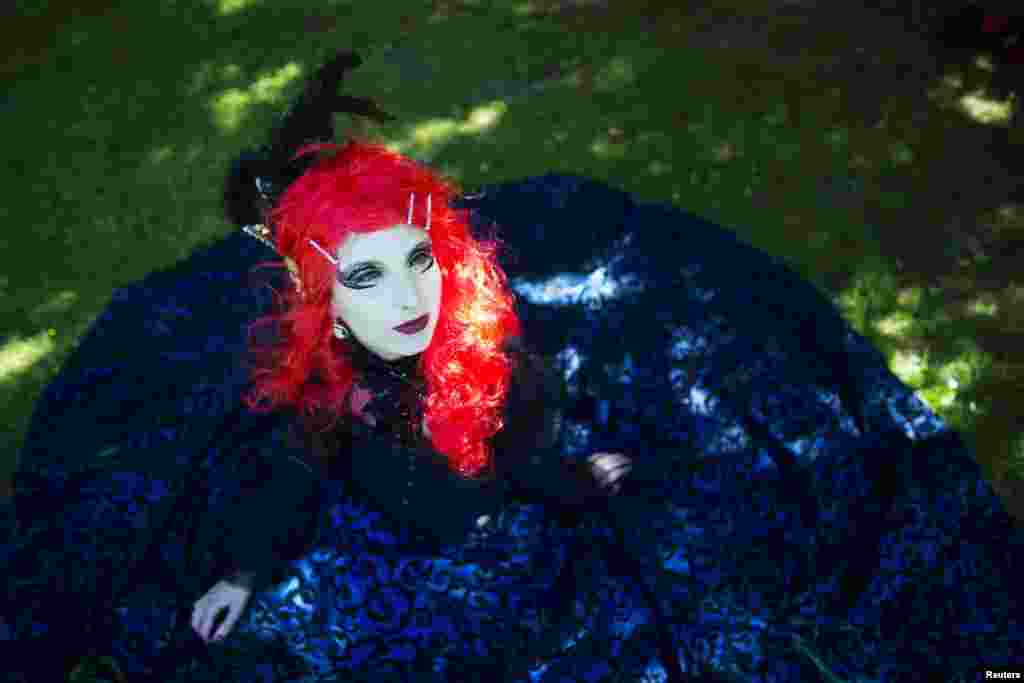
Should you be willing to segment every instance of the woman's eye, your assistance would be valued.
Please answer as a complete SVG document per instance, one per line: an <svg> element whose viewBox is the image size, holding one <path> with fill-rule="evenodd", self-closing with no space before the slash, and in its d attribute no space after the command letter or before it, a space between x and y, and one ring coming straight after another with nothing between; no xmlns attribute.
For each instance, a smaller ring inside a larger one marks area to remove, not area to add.
<svg viewBox="0 0 1024 683"><path fill-rule="evenodd" d="M344 278L343 283L351 288L364 288L372 285L380 274L376 269L360 270L354 274ZM431 251L423 250L415 254L410 261L411 265L421 268L422 273L427 271L434 265L434 259Z"/></svg>
<svg viewBox="0 0 1024 683"><path fill-rule="evenodd" d="M346 279L346 284L357 286L370 284L376 278L377 272L371 270L369 271L363 271Z"/></svg>
<svg viewBox="0 0 1024 683"><path fill-rule="evenodd" d="M424 272L427 270L433 265L434 260L432 254L427 251L421 251L412 258L412 264L422 266Z"/></svg>

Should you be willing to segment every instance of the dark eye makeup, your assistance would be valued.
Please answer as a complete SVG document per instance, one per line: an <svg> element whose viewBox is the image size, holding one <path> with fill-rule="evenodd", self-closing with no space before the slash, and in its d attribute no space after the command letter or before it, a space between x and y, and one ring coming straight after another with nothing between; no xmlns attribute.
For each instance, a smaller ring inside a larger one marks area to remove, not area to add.
<svg viewBox="0 0 1024 683"><path fill-rule="evenodd" d="M379 268L368 264L360 264L343 274L339 274L339 281L342 285L352 289L364 289L372 286L373 281L379 276L380 272ZM416 246L409 255L409 266L418 267L424 273L430 270L435 262L431 250L429 241Z"/></svg>

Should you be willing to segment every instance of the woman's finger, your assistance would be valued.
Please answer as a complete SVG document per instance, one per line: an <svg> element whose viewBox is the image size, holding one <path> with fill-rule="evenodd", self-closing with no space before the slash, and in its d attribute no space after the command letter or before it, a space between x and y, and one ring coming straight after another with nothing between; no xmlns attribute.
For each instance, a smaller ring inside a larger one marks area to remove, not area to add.
<svg viewBox="0 0 1024 683"><path fill-rule="evenodd" d="M216 617L222 607L218 605L211 605L204 609L200 619L198 633L208 643L212 635L213 628Z"/></svg>
<svg viewBox="0 0 1024 683"><path fill-rule="evenodd" d="M214 640L222 640L233 628L235 619L230 613L228 617L217 631Z"/></svg>
<svg viewBox="0 0 1024 683"><path fill-rule="evenodd" d="M216 608L210 610L210 614L206 625L205 632L207 641L212 640L214 633L217 619L223 611L228 609L228 606L224 605L220 605Z"/></svg>
<svg viewBox="0 0 1024 683"><path fill-rule="evenodd" d="M632 467L632 463L627 461L618 464L606 470L608 479L613 482L623 477L631 471Z"/></svg>
<svg viewBox="0 0 1024 683"><path fill-rule="evenodd" d="M618 463L627 462L631 462L630 458L624 454L620 453L615 453L599 452L591 456L588 460L592 465L603 466L611 466Z"/></svg>
<svg viewBox="0 0 1024 683"><path fill-rule="evenodd" d="M211 609L210 607L205 607L202 611L200 617L197 632L200 637L205 640L208 640L207 634L209 626Z"/></svg>
<svg viewBox="0 0 1024 683"><path fill-rule="evenodd" d="M617 453L599 453L594 455L589 459L596 478L603 487L611 487L617 490L619 481L632 470L632 460L623 454Z"/></svg>
<svg viewBox="0 0 1024 683"><path fill-rule="evenodd" d="M610 473L619 472L632 466L630 461L626 459L610 458L602 460L598 461L594 464L594 468L599 471L605 473Z"/></svg>
<svg viewBox="0 0 1024 683"><path fill-rule="evenodd" d="M201 606L198 605L194 608L191 620L191 627L197 635L201 637L202 635L201 627L203 615L203 610Z"/></svg>

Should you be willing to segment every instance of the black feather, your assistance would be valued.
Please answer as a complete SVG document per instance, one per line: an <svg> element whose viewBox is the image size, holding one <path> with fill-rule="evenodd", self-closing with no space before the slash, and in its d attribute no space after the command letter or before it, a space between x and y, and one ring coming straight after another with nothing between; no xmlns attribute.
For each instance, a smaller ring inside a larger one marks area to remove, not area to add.
<svg viewBox="0 0 1024 683"><path fill-rule="evenodd" d="M315 154L294 161L290 160L297 150L307 144L318 142L328 143L334 140L334 113L343 113L364 117L380 123L396 119L384 111L371 99L337 94L338 89L346 73L363 62L354 52L341 52L317 70L270 136L270 142L258 150L243 152L233 163L225 182L224 199L226 216L234 225L242 226L266 222L265 215L288 185L296 179L315 162Z"/></svg>

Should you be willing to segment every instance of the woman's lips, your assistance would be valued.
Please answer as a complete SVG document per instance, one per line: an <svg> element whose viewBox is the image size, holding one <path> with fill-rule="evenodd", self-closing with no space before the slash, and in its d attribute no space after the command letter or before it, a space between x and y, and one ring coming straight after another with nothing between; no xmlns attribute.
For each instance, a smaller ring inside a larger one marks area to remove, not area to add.
<svg viewBox="0 0 1024 683"><path fill-rule="evenodd" d="M424 315L420 317L396 327L394 329L405 334L414 334L420 331L426 327L429 321L429 315Z"/></svg>

